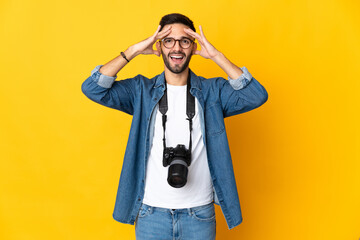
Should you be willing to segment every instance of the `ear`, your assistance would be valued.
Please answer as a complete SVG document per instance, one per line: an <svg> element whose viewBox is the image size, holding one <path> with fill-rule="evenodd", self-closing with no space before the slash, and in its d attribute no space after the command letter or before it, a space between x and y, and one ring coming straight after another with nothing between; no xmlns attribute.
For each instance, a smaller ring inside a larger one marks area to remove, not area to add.
<svg viewBox="0 0 360 240"><path fill-rule="evenodd" d="M197 44L198 43L194 42L192 52L192 53L194 56L197 49Z"/></svg>
<svg viewBox="0 0 360 240"><path fill-rule="evenodd" d="M161 49L161 46L159 41L157 41L156 44L156 48L160 54L160 57L162 53Z"/></svg>

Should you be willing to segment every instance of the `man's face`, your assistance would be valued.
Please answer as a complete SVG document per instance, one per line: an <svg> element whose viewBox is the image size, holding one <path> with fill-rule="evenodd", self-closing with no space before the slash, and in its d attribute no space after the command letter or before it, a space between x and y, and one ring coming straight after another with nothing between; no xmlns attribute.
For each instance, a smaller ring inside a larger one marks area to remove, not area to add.
<svg viewBox="0 0 360 240"><path fill-rule="evenodd" d="M175 45L171 48L166 48L161 42L160 47L165 66L172 72L178 74L183 72L188 66L191 59L192 54L196 49L196 43L192 43L189 48L185 49L180 46L180 42L176 41ZM195 39L183 31L184 28L189 28L188 26L181 24L177 23L175 24L171 24L172 28L171 29L171 33L164 38L173 38L177 40L185 37L191 40Z"/></svg>

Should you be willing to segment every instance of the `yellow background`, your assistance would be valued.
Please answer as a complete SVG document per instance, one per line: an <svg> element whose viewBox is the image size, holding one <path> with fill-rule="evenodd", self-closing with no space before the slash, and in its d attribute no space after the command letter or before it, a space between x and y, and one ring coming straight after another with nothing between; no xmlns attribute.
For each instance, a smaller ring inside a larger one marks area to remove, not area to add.
<svg viewBox="0 0 360 240"><path fill-rule="evenodd" d="M146 38L154 33L161 17L167 13L180 12L190 17L198 30L201 24L208 40L238 66L246 66L255 78L267 89L269 96L267 103L253 111L226 119L227 129L244 220L242 224L229 232L220 208L216 206L217 222L217 239L239 239L254 240L267 239L282 240L313 239L340 240L360 238L360 156L359 152L360 28L360 1L342 0L312 1L308 0L200 1L119 1L114 0L96 1L37 1L3 0L0 5L1 126L0 133L0 239L135 239L133 226L119 223L111 218L123 159L132 116L91 102L81 91L81 85L96 65L105 64L129 46ZM121 71L117 80L139 74L152 77L164 70L161 57L143 55L136 58ZM204 77L227 76L213 61L194 56L190 66L195 73Z"/></svg>

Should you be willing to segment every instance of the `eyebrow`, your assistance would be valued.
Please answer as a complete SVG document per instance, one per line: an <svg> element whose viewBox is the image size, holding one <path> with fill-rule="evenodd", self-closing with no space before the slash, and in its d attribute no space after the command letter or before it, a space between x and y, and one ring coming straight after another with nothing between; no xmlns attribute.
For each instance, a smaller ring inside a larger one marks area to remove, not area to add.
<svg viewBox="0 0 360 240"><path fill-rule="evenodd" d="M176 39L173 37L166 37L162 39L172 38L176 40L188 39L192 41L193 41L197 40L194 38L193 40L192 38L183 36L184 37L179 38L181 39Z"/></svg>
<svg viewBox="0 0 360 240"><path fill-rule="evenodd" d="M187 39L191 39L191 38L183 36L184 37L182 37L179 39L176 40L178 40L186 38ZM165 37L165 40L167 38L171 38L176 39L174 37Z"/></svg>

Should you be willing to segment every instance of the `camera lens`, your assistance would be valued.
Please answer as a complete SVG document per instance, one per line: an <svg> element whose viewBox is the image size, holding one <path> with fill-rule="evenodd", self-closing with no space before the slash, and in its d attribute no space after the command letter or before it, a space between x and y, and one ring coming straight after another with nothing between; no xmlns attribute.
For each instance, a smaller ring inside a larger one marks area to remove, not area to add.
<svg viewBox="0 0 360 240"><path fill-rule="evenodd" d="M186 164L184 161L180 160L175 160L170 164L168 172L168 182L172 187L176 188L180 188L184 186L186 184L187 180L188 169Z"/></svg>

